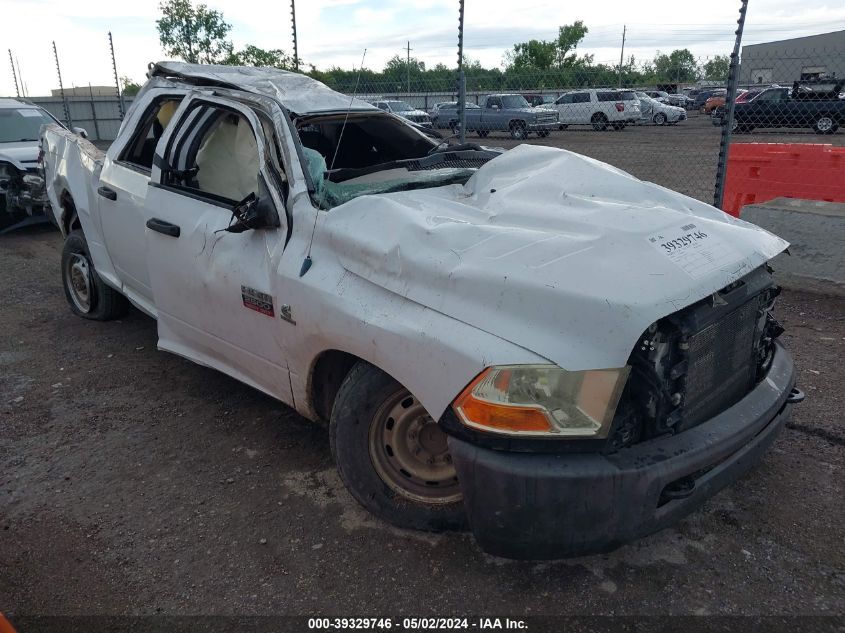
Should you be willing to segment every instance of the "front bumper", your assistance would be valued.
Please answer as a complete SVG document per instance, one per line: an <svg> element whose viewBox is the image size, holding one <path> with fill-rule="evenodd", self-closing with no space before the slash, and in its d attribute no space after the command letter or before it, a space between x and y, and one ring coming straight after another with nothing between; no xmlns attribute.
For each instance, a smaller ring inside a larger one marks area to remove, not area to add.
<svg viewBox="0 0 845 633"><path fill-rule="evenodd" d="M795 382L795 368L790 354L778 344L768 375L743 399L716 417L681 433L644 442L607 456L593 453L545 454L505 452L483 448L449 436L449 446L464 495L464 504L473 533L483 549L491 554L518 559L549 559L606 551L672 524L744 474L760 460L781 429L792 407L787 401Z"/></svg>
<svg viewBox="0 0 845 633"><path fill-rule="evenodd" d="M529 131L548 131L553 129L558 126L558 120L549 120L547 121L528 123L526 127Z"/></svg>

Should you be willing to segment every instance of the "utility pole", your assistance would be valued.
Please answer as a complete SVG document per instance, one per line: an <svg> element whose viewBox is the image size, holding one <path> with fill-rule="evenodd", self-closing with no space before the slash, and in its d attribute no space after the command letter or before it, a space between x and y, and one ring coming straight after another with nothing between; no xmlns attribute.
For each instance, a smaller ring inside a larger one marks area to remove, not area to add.
<svg viewBox="0 0 845 633"><path fill-rule="evenodd" d="M465 143L466 138L465 133L466 114L465 110L466 92L466 82L463 67L464 56L463 51L464 17L464 0L459 0L459 23L458 46L458 99L459 127L459 137L461 144Z"/></svg>
<svg viewBox="0 0 845 633"><path fill-rule="evenodd" d="M297 36L296 24L295 7L295 0L291 0L291 7L292 29L293 49L294 67L297 72L299 69L298 43Z"/></svg>
<svg viewBox="0 0 845 633"><path fill-rule="evenodd" d="M624 56L624 49L626 37L626 25L623 25L622 47L621 48L619 70L619 88L622 88L622 72Z"/></svg>
<svg viewBox="0 0 845 633"><path fill-rule="evenodd" d="M406 71L407 79L407 91L409 95L411 91L410 74L410 53L412 49L410 47L410 43L408 40L407 45Z"/></svg>
<svg viewBox="0 0 845 633"><path fill-rule="evenodd" d="M20 90L18 84L17 74L15 68L15 66L12 54L11 49L8 49L9 57L12 68L13 76L16 89L16 93L17 97L21 97Z"/></svg>
<svg viewBox="0 0 845 633"><path fill-rule="evenodd" d="M72 128L72 121L70 115L70 111L67 99L64 91L63 86L59 62L55 41L53 41L53 47L59 81L60 93L62 98L65 117L65 123L68 128Z"/></svg>
<svg viewBox="0 0 845 633"><path fill-rule="evenodd" d="M112 35L110 31L108 33L109 43L112 61L115 84L117 92L118 100L119 117L121 121L124 119L125 111L124 101L122 92L120 88L120 85L116 68L116 63L113 44ZM92 109L93 107L93 95L92 97Z"/></svg>

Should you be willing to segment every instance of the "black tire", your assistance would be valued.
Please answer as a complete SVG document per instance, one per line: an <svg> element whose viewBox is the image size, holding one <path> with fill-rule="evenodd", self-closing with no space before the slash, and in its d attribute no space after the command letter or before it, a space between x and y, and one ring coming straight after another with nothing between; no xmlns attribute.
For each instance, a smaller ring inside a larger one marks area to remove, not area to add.
<svg viewBox="0 0 845 633"><path fill-rule="evenodd" d="M620 131L624 129L625 129L626 125L625 123L614 123L612 126L615 131Z"/></svg>
<svg viewBox="0 0 845 633"><path fill-rule="evenodd" d="M549 130L539 130L537 133L538 137L543 138L545 138L549 136L550 132Z"/></svg>
<svg viewBox="0 0 845 633"><path fill-rule="evenodd" d="M458 134L459 130L459 124L453 121L449 122L448 126L452 134Z"/></svg>
<svg viewBox="0 0 845 633"><path fill-rule="evenodd" d="M603 131L607 129L608 125L608 119L603 113L599 112L594 114L591 118L591 123L594 131Z"/></svg>
<svg viewBox="0 0 845 633"><path fill-rule="evenodd" d="M66 298L73 312L80 317L102 321L112 320L124 316L129 308L129 302L125 297L102 281L97 273L90 255L83 231L78 229L71 232L65 240L61 259L62 281Z"/></svg>
<svg viewBox="0 0 845 633"><path fill-rule="evenodd" d="M341 479L358 502L376 516L398 527L429 531L438 531L464 528L466 519L460 492L448 452L442 453L434 468L442 469L446 476L439 488L432 482L419 480L412 465L401 475L390 459L406 465L409 459L418 459L420 468L424 470L430 463L406 452L403 463L401 442L412 435L422 438L424 434L404 425L402 411L407 410L411 419L418 419L421 406L405 388L388 375L369 363L358 361L344 380L337 395L330 419L330 445ZM424 428L435 433L443 433L438 424L429 418ZM388 436L387 429L395 429L396 436ZM442 438L433 436L445 442L445 433ZM429 493L433 498L427 502ZM396 450L390 444L395 442Z"/></svg>
<svg viewBox="0 0 845 633"><path fill-rule="evenodd" d="M480 138L484 138L488 137L489 133L489 131L485 130L478 130L477 133Z"/></svg>
<svg viewBox="0 0 845 633"><path fill-rule="evenodd" d="M838 129L838 125L832 116L826 114L817 116L812 127L816 134L834 134Z"/></svg>
<svg viewBox="0 0 845 633"><path fill-rule="evenodd" d="M566 130L568 127L568 125L560 124L562 125L558 125L558 130L561 131Z"/></svg>
<svg viewBox="0 0 845 633"><path fill-rule="evenodd" d="M658 125L665 125L667 121L667 116L663 113L657 113L653 118L653 122Z"/></svg>
<svg viewBox="0 0 845 633"><path fill-rule="evenodd" d="M509 124L509 129L511 138L515 140L522 140L526 139L528 134L525 123L522 121L514 121Z"/></svg>

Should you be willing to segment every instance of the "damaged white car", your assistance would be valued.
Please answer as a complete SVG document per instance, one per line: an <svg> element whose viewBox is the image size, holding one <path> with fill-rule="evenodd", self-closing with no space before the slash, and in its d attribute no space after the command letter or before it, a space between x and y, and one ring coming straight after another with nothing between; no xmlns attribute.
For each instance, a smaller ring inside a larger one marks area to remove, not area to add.
<svg viewBox="0 0 845 633"><path fill-rule="evenodd" d="M777 291L766 262L788 246L782 239L711 207L577 154L548 147L521 146L504 154L474 145L449 145L376 108L298 74L262 69L162 63L155 65L107 154L56 126L45 128L42 138L48 193L66 240L61 262L64 287L72 311L91 319L115 319L131 304L157 319L159 347L221 371L278 399L312 420L328 420L332 451L343 480L360 504L394 525L431 531L469 526L487 552L518 558L549 558L605 550L670 524L751 468L774 440L794 403L800 400L792 358L776 339L782 330L771 314Z"/></svg>

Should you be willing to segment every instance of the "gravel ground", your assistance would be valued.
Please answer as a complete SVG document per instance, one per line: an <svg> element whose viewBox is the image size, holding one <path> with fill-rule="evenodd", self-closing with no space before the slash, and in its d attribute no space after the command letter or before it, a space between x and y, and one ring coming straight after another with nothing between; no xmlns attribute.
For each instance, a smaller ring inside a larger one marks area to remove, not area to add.
<svg viewBox="0 0 845 633"><path fill-rule="evenodd" d="M121 322L97 323L74 317L65 303L59 279L60 236L44 226L0 237L0 570L0 609L8 614L296 614L300 615L599 614L845 614L845 549L843 545L845 434L842 424L845 336L845 299L785 291L778 309L808 397L760 466L678 525L606 555L543 563L510 562L483 554L466 533L433 535L398 530L377 521L356 505L334 474L326 429L302 419L295 412L223 375L156 350L156 323L134 310Z"/></svg>

